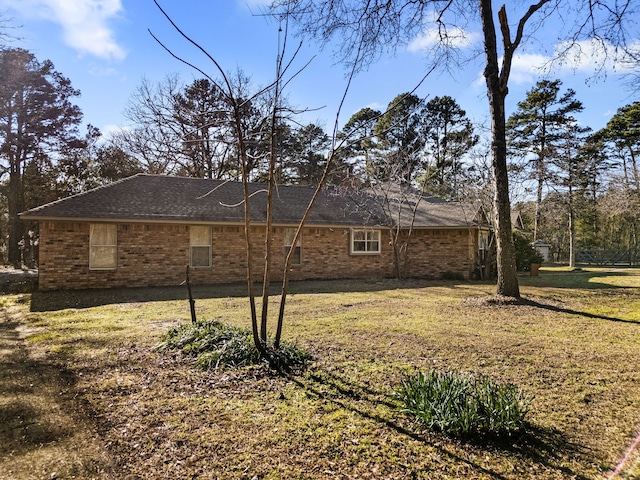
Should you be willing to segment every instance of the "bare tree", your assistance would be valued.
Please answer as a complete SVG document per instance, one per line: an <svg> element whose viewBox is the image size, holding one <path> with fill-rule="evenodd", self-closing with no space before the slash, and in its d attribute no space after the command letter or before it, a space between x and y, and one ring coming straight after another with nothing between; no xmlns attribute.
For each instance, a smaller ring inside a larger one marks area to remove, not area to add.
<svg viewBox="0 0 640 480"><path fill-rule="evenodd" d="M638 5L630 0L541 0L528 4L511 6L517 21L510 22L506 5L501 6L495 16L493 0L412 1L408 0L335 1L331 0L278 0L273 4L276 10L284 7L290 12L296 12L303 31L328 44L334 37L339 36L342 59L351 67L362 68L388 50L404 45L420 33L431 33L435 39L428 53L433 68L451 69L465 54L459 46L469 44L465 29L470 25L481 25L484 54L484 72L491 120L492 166L495 189L494 201L498 272L497 293L513 297L520 296L516 273L515 254L511 232L509 188L505 132L505 101L514 55L529 36L533 37L546 21L555 18L562 19L567 35L556 58L566 58L574 54L581 41L592 41L605 54L612 51L608 46L627 48L627 33L636 27L633 22L638 12Z"/></svg>
<svg viewBox="0 0 640 480"><path fill-rule="evenodd" d="M283 35L284 39L278 50L275 80L268 86L248 96L237 94L232 82L215 58L194 41L177 26L155 0L157 6L177 31L189 42L198 49L211 61L222 80L218 82L199 68L186 62L162 45L172 56L194 68L217 87L229 106L241 170L244 194L241 202L244 206L245 220L245 235L248 291L254 343L262 356L270 360L271 356L267 336L267 326L271 269L272 225L273 198L276 186L275 182L277 158L277 134L280 123L279 118L282 112L281 96L283 87L300 72L289 73L299 48L295 52L290 59L286 61L286 24ZM268 171L266 188L250 194L249 177L251 162L251 139L247 137L243 122L243 110L248 102L268 92L271 97L269 127L270 148L268 156ZM252 195L267 193L267 217L265 229L265 253L263 277L262 310L259 323L257 313L254 284L255 280L253 256L254 246L250 208ZM316 189L297 227L292 244L285 261L277 325L272 349L280 348L290 269L296 245L306 221L331 171L332 160L337 149L336 138L337 127L334 127L334 139L321 177L318 182Z"/></svg>

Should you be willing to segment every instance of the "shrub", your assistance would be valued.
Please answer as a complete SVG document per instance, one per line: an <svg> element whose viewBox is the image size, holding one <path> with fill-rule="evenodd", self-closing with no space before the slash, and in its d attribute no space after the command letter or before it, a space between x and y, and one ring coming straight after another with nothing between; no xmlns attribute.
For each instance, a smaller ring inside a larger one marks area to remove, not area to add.
<svg viewBox="0 0 640 480"><path fill-rule="evenodd" d="M447 280L464 281L464 275L460 272L459 272L446 271L441 274L441 279L443 280Z"/></svg>
<svg viewBox="0 0 640 480"><path fill-rule="evenodd" d="M203 369L235 368L266 363L275 370L288 371L303 370L311 358L309 354L294 345L283 342L278 350L271 347L266 347L268 358L263 358L254 344L251 330L229 326L214 320L184 324L173 327L164 335L157 348L161 351L174 350L180 350L185 354L196 358L195 365Z"/></svg>
<svg viewBox="0 0 640 480"><path fill-rule="evenodd" d="M425 428L460 437L476 435L500 435L513 433L523 427L530 400L512 384L497 384L485 377L475 378L455 372L440 372L433 370L426 373L420 373L403 381L396 394L404 406L399 411L412 416Z"/></svg>
<svg viewBox="0 0 640 480"><path fill-rule="evenodd" d="M516 266L518 271L528 271L532 263L542 264L545 258L532 246L530 240L523 234L514 230L513 235L516 258Z"/></svg>

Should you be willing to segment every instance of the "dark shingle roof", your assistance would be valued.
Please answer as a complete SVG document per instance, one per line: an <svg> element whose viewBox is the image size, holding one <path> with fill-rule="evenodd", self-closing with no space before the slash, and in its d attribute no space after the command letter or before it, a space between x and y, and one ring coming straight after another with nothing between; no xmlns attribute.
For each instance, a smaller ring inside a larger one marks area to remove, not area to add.
<svg viewBox="0 0 640 480"><path fill-rule="evenodd" d="M241 182L139 174L120 181L38 207L23 213L22 218L36 220L111 220L118 221L243 223L244 219L243 186ZM382 224L379 207L373 202L367 207L347 195L326 189L320 195L307 222L308 225L371 226ZM475 219L467 216L461 204L451 203L430 197L420 200L414 228L470 226ZM274 196L273 223L278 224L297 224L314 192L314 188L295 186L279 186ZM250 188L251 220L260 224L266 221L266 185L251 183Z"/></svg>

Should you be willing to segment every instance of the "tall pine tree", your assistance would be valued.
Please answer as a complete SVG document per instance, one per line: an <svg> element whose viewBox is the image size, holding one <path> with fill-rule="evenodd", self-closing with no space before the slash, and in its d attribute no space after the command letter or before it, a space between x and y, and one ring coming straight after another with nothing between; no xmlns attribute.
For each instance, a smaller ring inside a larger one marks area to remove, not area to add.
<svg viewBox="0 0 640 480"><path fill-rule="evenodd" d="M26 235L18 213L32 205L25 205L23 177L26 168L30 165L42 164L67 150L85 146L78 133L78 126L83 118L79 107L71 103L71 98L80 95L79 91L73 88L69 79L57 72L50 61L39 62L33 54L23 49L6 49L0 51L0 178L8 176L7 198L8 208L8 262L17 267L21 266L22 258L20 243Z"/></svg>
<svg viewBox="0 0 640 480"><path fill-rule="evenodd" d="M543 199L544 187L550 176L549 167L552 160L557 157L557 150L562 143L566 132L570 129L575 120L573 114L579 112L583 109L582 103L575 99L575 91L570 89L560 97L561 80L542 80L537 83L535 87L528 92L525 100L518 103L517 111L507 119L507 137L510 153L514 157L519 157L524 164L525 169L529 174L529 178L534 181L536 188L536 210L534 222L534 240L538 238L541 213L540 207Z"/></svg>

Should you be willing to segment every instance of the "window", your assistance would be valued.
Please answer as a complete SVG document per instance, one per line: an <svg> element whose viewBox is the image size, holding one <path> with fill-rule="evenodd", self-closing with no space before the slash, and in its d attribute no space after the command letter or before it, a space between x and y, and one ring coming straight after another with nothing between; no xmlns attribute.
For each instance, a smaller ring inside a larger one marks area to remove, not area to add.
<svg viewBox="0 0 640 480"><path fill-rule="evenodd" d="M380 254L380 244L381 230L356 229L351 230L351 254Z"/></svg>
<svg viewBox="0 0 640 480"><path fill-rule="evenodd" d="M190 226L190 267L211 267L211 228L207 226Z"/></svg>
<svg viewBox="0 0 640 480"><path fill-rule="evenodd" d="M478 243L478 250L483 251L488 248L489 238L489 233L485 231L481 231L479 232Z"/></svg>
<svg viewBox="0 0 640 480"><path fill-rule="evenodd" d="M285 235L284 244L284 256L285 260L292 246L296 231L296 228L286 228L284 231ZM296 244L292 258L292 265L301 265L301 234Z"/></svg>
<svg viewBox="0 0 640 480"><path fill-rule="evenodd" d="M113 224L90 224L89 269L99 270L115 269L117 264L117 225Z"/></svg>

